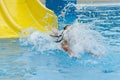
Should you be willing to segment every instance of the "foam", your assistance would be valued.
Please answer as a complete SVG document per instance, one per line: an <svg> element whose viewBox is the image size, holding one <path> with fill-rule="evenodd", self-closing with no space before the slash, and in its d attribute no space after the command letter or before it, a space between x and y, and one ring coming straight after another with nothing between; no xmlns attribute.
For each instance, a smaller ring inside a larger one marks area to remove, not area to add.
<svg viewBox="0 0 120 80"><path fill-rule="evenodd" d="M38 31L34 31L26 37L24 38L22 38L18 41L20 41L22 46L31 46L33 50L35 50L41 52L41 53L48 50L53 50L61 48L59 47L60 46L55 43L53 38L49 36L49 34L42 33Z"/></svg>
<svg viewBox="0 0 120 80"><path fill-rule="evenodd" d="M99 39L102 39L101 35L97 32L93 30L90 29L90 25L89 27L88 24L81 24L77 22L76 22L72 25L71 26L70 34L71 36L71 40L69 41L69 45L71 49L72 49L75 54L80 54L86 52L91 52L97 55L102 54L104 54L105 51L104 48L101 43L103 42ZM32 46L32 50L33 49L37 51L43 52L49 50L54 50L58 49L62 50L60 46L62 45L59 43L55 43L53 38L48 35L50 34L45 33L47 34L42 33L38 31L33 31L30 35L25 38L21 38L20 41L23 46ZM100 41L102 42L99 42Z"/></svg>
<svg viewBox="0 0 120 80"><path fill-rule="evenodd" d="M104 54L105 51L104 48L102 41L103 38L102 38L101 34L94 30L92 30L90 29L91 25L85 24L81 24L77 22L75 22L72 26L71 24L70 36L71 34L71 39L74 39L69 41L71 41L70 44L71 48L74 52L75 53L80 54L78 53L89 52L87 53L91 52L97 55L102 54Z"/></svg>

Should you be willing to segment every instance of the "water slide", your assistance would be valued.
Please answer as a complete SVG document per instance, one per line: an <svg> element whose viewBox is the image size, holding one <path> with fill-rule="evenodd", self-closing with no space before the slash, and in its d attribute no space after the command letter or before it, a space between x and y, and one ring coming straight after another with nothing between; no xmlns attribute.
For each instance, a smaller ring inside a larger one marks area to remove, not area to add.
<svg viewBox="0 0 120 80"><path fill-rule="evenodd" d="M29 28L33 28L35 30L40 30L41 32L45 32L49 31L52 27L56 27L56 29L58 25L57 22L57 18L54 14L54 12L48 9L38 0L0 0L0 38L18 38L20 37L19 34L22 30Z"/></svg>

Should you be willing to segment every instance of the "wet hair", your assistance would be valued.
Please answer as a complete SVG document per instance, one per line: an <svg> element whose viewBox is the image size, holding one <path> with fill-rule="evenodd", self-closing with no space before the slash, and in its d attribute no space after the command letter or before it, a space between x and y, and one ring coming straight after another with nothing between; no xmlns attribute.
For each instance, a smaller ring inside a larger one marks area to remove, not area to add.
<svg viewBox="0 0 120 80"><path fill-rule="evenodd" d="M67 27L71 25L66 25L64 28L65 31Z"/></svg>

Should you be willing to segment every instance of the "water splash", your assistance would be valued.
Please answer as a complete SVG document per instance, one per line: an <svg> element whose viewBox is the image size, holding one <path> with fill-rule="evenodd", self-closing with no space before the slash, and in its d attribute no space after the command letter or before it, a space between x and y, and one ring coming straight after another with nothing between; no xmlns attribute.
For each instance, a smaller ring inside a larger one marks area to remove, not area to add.
<svg viewBox="0 0 120 80"><path fill-rule="evenodd" d="M96 55L102 54L101 55L105 53L105 49L103 43L104 45L103 40L104 38L102 37L100 33L94 30L93 30L89 28L93 25L87 24L81 24L77 22L75 22L72 26L71 24L71 29L69 34L71 35L70 45L72 50L75 51L73 52L78 54L88 52L89 53L90 52Z"/></svg>
<svg viewBox="0 0 120 80"><path fill-rule="evenodd" d="M119 15L120 17L119 12L120 11L119 7L114 6L110 4L112 6L104 6L108 4L106 4L103 6L89 6L89 4L84 5L80 4L75 5L70 3L71 4L66 5L66 6L62 11L60 15L58 16L60 20L59 23L60 29L67 24L76 24L76 22L81 23L80 25L87 25L84 27L90 26L88 27L90 28L86 30L92 30L94 33L94 31L98 32L96 33L95 32L94 37L95 35L96 34L99 35L100 36L96 38L99 38L99 41L96 41L101 44L105 47L107 52L105 53L110 53L108 52L115 53L120 53L120 49L119 47L120 43L119 36L120 38L119 30L120 32L119 22L120 24ZM75 9L73 10L71 10L71 7ZM90 34L92 34L93 35L92 31ZM70 18L69 20L67 19Z"/></svg>
<svg viewBox="0 0 120 80"><path fill-rule="evenodd" d="M76 5L73 3L69 3L62 9L64 10L62 10L60 15L58 15L59 27L59 29L62 29L66 24L70 24L74 23L75 19L76 19L76 15L75 11L76 9Z"/></svg>
<svg viewBox="0 0 120 80"><path fill-rule="evenodd" d="M61 48L59 47L60 46L55 43L53 38L48 35L50 34L39 32L41 31L35 31L33 30L30 34L23 38L20 38L19 41L20 41L22 46L25 46L33 48L31 49L37 51L38 51L42 53L45 51L49 50L53 50Z"/></svg>
<svg viewBox="0 0 120 80"><path fill-rule="evenodd" d="M90 24L89 26L85 24L80 24L77 22L75 22L72 26L71 24L71 29L69 33L71 36L70 35L71 39L69 42L68 40L70 48L72 49L75 54L79 54L87 52L91 52L95 54L96 55L100 54L104 54L105 51L104 48L101 43L102 43L102 36L96 31L90 29ZM49 50L57 50L55 49L63 50L61 49L61 45L60 43L56 43L53 41L55 41L51 36L50 37L48 33L44 34L46 33L42 33L38 31L33 31L32 33L25 38L22 38L20 39L21 45L26 46L31 46L33 50L40 51L38 52L43 52Z"/></svg>

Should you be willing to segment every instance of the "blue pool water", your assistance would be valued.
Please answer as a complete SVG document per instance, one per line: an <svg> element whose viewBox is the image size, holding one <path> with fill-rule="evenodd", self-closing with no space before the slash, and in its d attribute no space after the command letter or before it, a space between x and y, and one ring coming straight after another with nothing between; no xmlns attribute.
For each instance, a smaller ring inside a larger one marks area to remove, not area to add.
<svg viewBox="0 0 120 80"><path fill-rule="evenodd" d="M98 58L98 57L93 56L84 51L80 53L79 54L80 58L76 59L77 58L71 58L61 49L59 44L54 43L51 38L47 35L45 35L36 31L28 37L23 39L0 39L0 80L109 80L119 80L120 78L120 6L90 6L83 6L79 5L75 5L71 8L76 7L76 8L73 13L68 9L72 7L71 6L65 8L65 12L64 10L60 16L59 14L59 28L61 29L63 25L69 24L73 24L74 27L78 26L83 27L87 27L87 30L86 28L80 29L82 28L77 28L84 31L89 32L89 36L87 33L82 34L88 37L92 35L94 37L96 33L96 35L95 40L98 41L98 44L92 44L99 46L99 44L105 47L103 48L105 49L101 49L104 53L103 57ZM86 38L86 43L89 43L90 39ZM82 46L78 46L77 49L81 49ZM77 35L77 38L82 37L84 36L81 36ZM76 32L73 33L77 34L77 32L75 33Z"/></svg>

